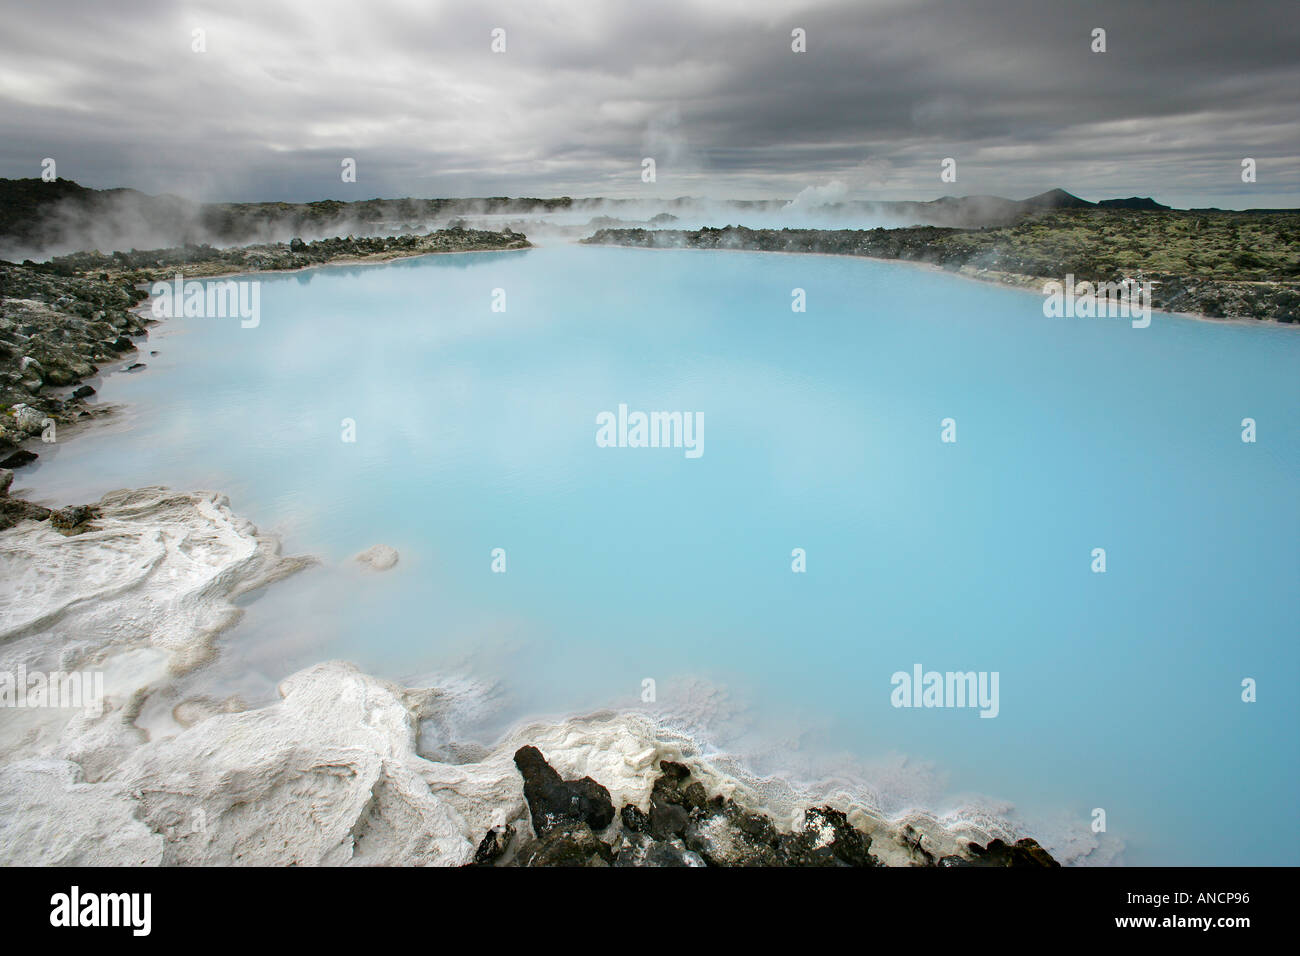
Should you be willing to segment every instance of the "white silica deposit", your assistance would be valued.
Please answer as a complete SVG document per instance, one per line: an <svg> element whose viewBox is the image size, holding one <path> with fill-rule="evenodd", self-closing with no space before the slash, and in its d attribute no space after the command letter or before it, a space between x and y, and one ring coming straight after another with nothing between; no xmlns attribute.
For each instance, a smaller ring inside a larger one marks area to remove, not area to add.
<svg viewBox="0 0 1300 956"><path fill-rule="evenodd" d="M535 745L566 780L589 775L609 789L615 808L631 802L645 809L661 758L687 762L707 789L768 812L788 825L811 794L750 777L705 758L692 738L639 713L609 713L520 724L489 748L461 747L448 737L458 709L472 706L473 683L414 690L366 675L347 662L321 662L281 681L279 702L245 711L239 701L184 700L169 708L173 718L165 733L141 717L176 697L175 680L213 659L213 638L239 620L235 599L310 564L310 559L281 557L277 542L234 514L220 495L149 488L107 494L86 530L65 536L43 522L25 521L0 535L0 673L94 672L103 674L103 697L98 708L7 708L0 740L0 865L297 864L466 864L490 826L508 822L528 840L528 812L513 754L523 744ZM854 824L874 835L873 852L885 862L906 863L909 858L898 835L904 821L924 832L931 852L955 852L963 840L1015 836L996 826L976 827L917 816L891 821L861 805L846 807Z"/></svg>

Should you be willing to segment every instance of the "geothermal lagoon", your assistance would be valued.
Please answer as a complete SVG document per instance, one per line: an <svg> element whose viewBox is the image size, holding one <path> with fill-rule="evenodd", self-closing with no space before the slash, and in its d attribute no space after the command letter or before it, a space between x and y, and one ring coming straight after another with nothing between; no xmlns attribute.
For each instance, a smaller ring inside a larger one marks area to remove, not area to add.
<svg viewBox="0 0 1300 956"><path fill-rule="evenodd" d="M154 327L137 360L148 368L96 379L100 402L122 405L118 419L51 447L17 479L44 500L89 501L112 489L156 485L224 492L235 510L320 564L243 598L244 620L220 638L217 661L183 678L188 692L272 702L279 680L317 661L339 658L406 685L470 686L458 734L488 743L518 719L610 708L650 712L756 776L869 797L891 814L922 807L944 818L1008 818L1066 863L1289 864L1300 827L1275 815L1297 792L1297 575L1300 378L1296 330L1265 323L1227 325L1156 313L1146 329L1119 318L1046 318L1042 296L903 264L820 256L555 245L523 251L467 253L258 276L260 319L176 317ZM380 572L353 559L379 544L397 551L397 564ZM927 696L928 674L957 675ZM1257 701L1241 700L1246 679L1257 682Z"/></svg>

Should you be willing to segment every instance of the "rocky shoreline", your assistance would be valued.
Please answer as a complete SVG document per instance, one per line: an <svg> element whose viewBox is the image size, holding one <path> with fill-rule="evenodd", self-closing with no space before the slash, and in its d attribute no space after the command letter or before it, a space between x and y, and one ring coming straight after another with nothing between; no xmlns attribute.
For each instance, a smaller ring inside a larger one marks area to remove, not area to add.
<svg viewBox="0 0 1300 956"><path fill-rule="evenodd" d="M1168 266L1203 260L1190 250L1177 257L1158 257L1152 249L1138 248L1116 255L1106 243L1105 226L1119 226L1103 216L1120 217L1120 213L1058 214L1000 229L964 229L928 226L869 230L755 229L739 226L693 230L601 229L582 241L589 244L661 249L682 248L857 256L926 264L977 279L1041 291L1045 281L1073 275L1078 282L1153 281L1152 306L1158 310L1218 319L1250 319L1300 323L1300 217L1279 214L1277 251L1266 261L1248 250L1228 255L1217 250L1239 248L1241 228L1230 218L1200 227L1211 218L1154 212L1124 213L1123 220L1144 223L1164 217L1185 230L1184 243L1212 246L1215 257L1200 253L1213 271L1171 271ZM1222 247L1210 231L1215 226L1223 232ZM1163 234L1155 231L1145 241L1157 243Z"/></svg>
<svg viewBox="0 0 1300 956"><path fill-rule="evenodd" d="M767 814L743 807L728 795L708 793L684 763L662 759L650 790L648 810L627 802L616 815L608 790L590 777L564 781L535 746L521 746L514 756L529 809L532 837L516 841L516 829L507 823L492 827L477 847L472 865L619 867L874 867L884 865L871 852L872 836L852 825L844 812L828 805L813 807L797 813L790 830L781 830ZM960 852L938 857L925 848L923 836L906 826L899 835L915 866L1059 867L1058 863L1033 839L1024 838L1010 844L995 838L984 846L970 841Z"/></svg>
<svg viewBox="0 0 1300 956"><path fill-rule="evenodd" d="M0 467L15 469L35 459L39 453L18 447L26 439L45 434L56 440L58 428L99 414L84 401L95 393L94 387L79 384L108 366L127 362L150 324L132 310L147 294L126 282L84 277L64 277L44 274L24 267L0 264Z"/></svg>
<svg viewBox="0 0 1300 956"><path fill-rule="evenodd" d="M57 276L96 276L107 281L124 280L137 283L171 279L178 270L191 279L243 273L292 271L331 263L374 262L440 253L516 250L532 247L526 236L506 228L499 232L452 227L425 234L409 234L381 237L335 237L306 242L298 238L289 241L220 248L207 245L190 245L161 249L112 253L82 252L52 258L43 264L25 260L22 267Z"/></svg>

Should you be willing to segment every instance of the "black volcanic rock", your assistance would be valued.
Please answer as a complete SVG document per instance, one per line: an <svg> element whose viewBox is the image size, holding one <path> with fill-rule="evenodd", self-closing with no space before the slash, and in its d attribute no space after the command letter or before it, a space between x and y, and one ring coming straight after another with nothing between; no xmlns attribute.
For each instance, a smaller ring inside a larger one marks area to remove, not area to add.
<svg viewBox="0 0 1300 956"><path fill-rule="evenodd" d="M624 830L628 832L637 833L645 832L649 827L649 819L647 814L635 805L627 804L621 809L620 816Z"/></svg>
<svg viewBox="0 0 1300 956"><path fill-rule="evenodd" d="M99 363L117 359L121 347L135 349L126 335L145 332L145 320L130 310L148 293L121 282L109 282L98 278L52 276L36 269L0 263L0 460L17 453L20 458L2 467L14 467L32 460L14 449L28 438L45 431L47 419L62 425L82 417L81 400L94 392L88 385L77 389L69 396L57 398L47 390L76 384L99 370Z"/></svg>
<svg viewBox="0 0 1300 956"><path fill-rule="evenodd" d="M50 509L19 499L6 496L0 498L0 530L5 530L15 525L21 521L29 519L39 521L47 519L50 515Z"/></svg>
<svg viewBox="0 0 1300 956"><path fill-rule="evenodd" d="M79 527L92 519L100 516L99 510L91 505L83 505L79 506L70 506L50 512L49 518L51 525L60 530L69 531Z"/></svg>
<svg viewBox="0 0 1300 956"><path fill-rule="evenodd" d="M482 866L490 865L500 858L509 845L515 833L514 828L507 824L496 825L489 830L477 848L472 865Z"/></svg>
<svg viewBox="0 0 1300 956"><path fill-rule="evenodd" d="M681 784L690 774L689 768L679 763L663 760L660 764L661 774L652 785L648 818L648 831L655 839L662 840L684 834L691 820L690 807L686 805L685 795L681 789Z"/></svg>
<svg viewBox="0 0 1300 956"><path fill-rule="evenodd" d="M523 865L527 867L600 867L613 865L614 856L610 847L596 837L591 828L585 823L580 822L555 827L547 831L527 853Z"/></svg>
<svg viewBox="0 0 1300 956"><path fill-rule="evenodd" d="M514 761L524 780L524 794L529 806L534 831L540 838L553 828L582 822L595 831L603 830L613 822L615 811L607 789L589 777L574 781L564 781L536 747L524 746L515 753Z"/></svg>
<svg viewBox="0 0 1300 956"><path fill-rule="evenodd" d="M528 745L516 752L515 761L522 773L536 837L504 866L725 867L877 867L882 865L871 853L872 837L853 826L844 812L825 805L806 810L801 823L791 832L780 832L768 815L742 806L722 795L709 796L701 781L691 781L691 768L681 763L663 760L651 788L649 813L629 803L618 814L622 826L611 830L608 843L596 834L612 823L614 816L605 788L589 778L564 782L537 748ZM984 847L971 843L965 853L938 860L940 866L979 866L1054 867L1058 865L1033 839L1022 839L1011 845L996 839ZM499 826L485 836L474 862L490 864L501 856L510 837L498 837ZM908 826L903 833L904 845L912 849L912 865L936 866L935 857L920 847L921 839Z"/></svg>
<svg viewBox="0 0 1300 956"><path fill-rule="evenodd" d="M38 458L37 454L25 449L18 449L10 454L0 461L0 468L7 469L14 469L20 467L34 461Z"/></svg>
<svg viewBox="0 0 1300 956"><path fill-rule="evenodd" d="M682 804L688 811L703 810L709 803L709 798L703 786L698 782L692 782L681 791Z"/></svg>
<svg viewBox="0 0 1300 956"><path fill-rule="evenodd" d="M1023 838L1010 845L999 839L994 839L984 848L973 842L968 844L969 857L947 856L940 861L940 866L1023 867L1059 868L1059 864L1032 838Z"/></svg>
<svg viewBox="0 0 1300 956"><path fill-rule="evenodd" d="M695 853L687 849L680 839L656 840L648 835L640 833L632 833L624 836L616 855L614 866L619 867L702 867L707 864Z"/></svg>
<svg viewBox="0 0 1300 956"><path fill-rule="evenodd" d="M802 829L789 834L782 834L778 842L778 848L784 864L788 866L838 866L869 867L879 865L870 852L871 838L850 825L844 813L829 807L819 807L806 811Z"/></svg>
<svg viewBox="0 0 1300 956"><path fill-rule="evenodd" d="M690 774L689 768L682 764L666 760L660 762L660 770L662 775L672 781L680 781L686 779Z"/></svg>
<svg viewBox="0 0 1300 956"><path fill-rule="evenodd" d="M652 797L652 804L649 816L649 834L656 839L663 840L675 836L681 836L686 830L691 820L690 813L680 804L667 803Z"/></svg>
<svg viewBox="0 0 1300 956"><path fill-rule="evenodd" d="M684 836L685 845L698 854L710 866L738 867L779 866L783 860L777 850L778 841L775 829L767 818L726 801L719 812L699 814L693 819Z"/></svg>

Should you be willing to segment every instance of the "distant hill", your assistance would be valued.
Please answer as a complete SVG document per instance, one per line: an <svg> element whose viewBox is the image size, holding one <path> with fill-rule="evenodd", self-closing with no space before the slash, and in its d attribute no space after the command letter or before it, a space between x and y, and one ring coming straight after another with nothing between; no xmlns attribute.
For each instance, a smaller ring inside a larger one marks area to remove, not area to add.
<svg viewBox="0 0 1300 956"><path fill-rule="evenodd" d="M1056 188L1029 198L1022 201L1022 205L1030 209L1064 209L1087 208L1096 205L1071 194L1060 188Z"/></svg>
<svg viewBox="0 0 1300 956"><path fill-rule="evenodd" d="M84 187L74 181L61 179L50 182L32 178L13 180L0 179L0 249L25 246L42 246L63 229L63 218L87 224L111 215L116 210L130 207L149 227L166 230L169 225L191 218L198 207L195 203L173 196L150 196L130 188L99 190Z"/></svg>
<svg viewBox="0 0 1300 956"><path fill-rule="evenodd" d="M1158 203L1152 198L1131 197L1126 199L1106 199L1093 203L1057 188L1021 201L1024 206L1034 209L1079 209L1094 208L1159 211L1170 210L1172 207Z"/></svg>
<svg viewBox="0 0 1300 956"><path fill-rule="evenodd" d="M1162 211L1171 209L1172 207L1161 204L1148 197L1144 198L1131 197L1127 199L1112 199L1099 201L1096 205L1101 208L1109 208L1135 210Z"/></svg>

